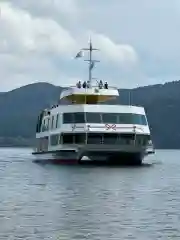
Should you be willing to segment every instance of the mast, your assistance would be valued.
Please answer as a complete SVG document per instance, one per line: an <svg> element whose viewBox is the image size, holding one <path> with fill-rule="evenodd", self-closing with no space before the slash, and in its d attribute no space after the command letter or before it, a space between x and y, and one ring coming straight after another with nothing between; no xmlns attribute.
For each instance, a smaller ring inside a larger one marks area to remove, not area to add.
<svg viewBox="0 0 180 240"><path fill-rule="evenodd" d="M89 62L89 81L91 85L92 79L92 70L96 62L101 62L98 60L96 60L92 58L92 52L100 49L94 48L93 49L91 38L90 39L89 44L89 48L84 48L81 50L85 51L89 51L89 59L85 60L83 60Z"/></svg>

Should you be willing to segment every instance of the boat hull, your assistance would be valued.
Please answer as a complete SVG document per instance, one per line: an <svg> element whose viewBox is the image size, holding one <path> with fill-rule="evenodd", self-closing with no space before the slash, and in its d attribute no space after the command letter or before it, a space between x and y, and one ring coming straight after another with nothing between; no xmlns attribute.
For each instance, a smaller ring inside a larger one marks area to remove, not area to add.
<svg viewBox="0 0 180 240"><path fill-rule="evenodd" d="M82 146L70 146L66 146L66 148L65 149L49 151L45 152L34 152L33 154L35 158L34 160L37 162L46 162L70 164L96 163L116 164L135 165L140 165L143 161L144 157L150 154L154 153L154 151L152 150L148 150L148 149L144 147L126 146L120 146L117 148L116 146L100 145L102 146L94 145L86 145Z"/></svg>

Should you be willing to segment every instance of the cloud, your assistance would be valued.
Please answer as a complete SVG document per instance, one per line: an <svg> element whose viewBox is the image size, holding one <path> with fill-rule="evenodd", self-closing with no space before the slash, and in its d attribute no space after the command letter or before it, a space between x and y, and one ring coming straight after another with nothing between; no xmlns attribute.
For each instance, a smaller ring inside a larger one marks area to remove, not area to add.
<svg viewBox="0 0 180 240"><path fill-rule="evenodd" d="M53 5L49 0L45 0L44 5L40 4L35 5L35 0L27 1L25 5L23 1L18 0L14 1L5 1L0 3L1 10L0 35L0 61L1 65L0 70L1 79L5 79L1 87L5 90L37 81L48 81L56 84L63 85L65 79L66 85L76 79L80 79L82 69L73 67L72 58L81 47L87 42L89 34L91 33L94 42L97 47L100 47L103 55L106 62L119 65L127 63L128 65L137 61L137 55L134 49L129 45L116 43L107 36L103 34L96 33L87 29L75 34L67 28L63 27L60 21L55 20L54 13L62 12L65 14L72 14L72 17L77 16L80 11L73 0L69 0L65 3L61 4L56 0ZM46 11L49 7L49 13ZM68 70L72 67L71 71Z"/></svg>
<svg viewBox="0 0 180 240"><path fill-rule="evenodd" d="M138 0L134 1L130 0L115 0L111 1L105 0L92 1L84 0L45 0L41 1L29 0L1 0L0 3L1 14L0 19L0 65L1 91L6 90L37 81L45 81L60 85L71 83L75 79L87 79L87 66L81 61L76 61L72 59L81 47L87 47L89 35L91 35L93 41L94 47L100 48L100 52L95 53L94 57L100 59L101 63L97 65L93 72L94 76L106 80L120 87L132 87L157 83L180 77L180 53L178 50L180 47L180 34L178 30L180 18L180 5L178 0L171 1L165 0Z"/></svg>
<svg viewBox="0 0 180 240"><path fill-rule="evenodd" d="M93 4L85 0L86 9L85 13L88 19L85 24L89 26L89 28L94 29L98 32L103 32L119 43L125 43L133 47L137 53L142 74L146 76L142 82L134 75L130 76L136 84L143 85L154 83L153 79L157 79L157 82L163 82L170 79L174 80L174 76L180 76L180 70L179 66L180 52L176 50L180 48L180 34L178 30L179 28L180 14L180 4L178 0L171 1L165 0L138 0L134 1L130 0L120 0L106 1L100 0ZM93 19L89 17L93 15Z"/></svg>
<svg viewBox="0 0 180 240"><path fill-rule="evenodd" d="M28 12L22 9L14 7L9 3L5 2L1 3L0 40L0 73L2 89L7 90L10 88L14 88L18 86L38 81L49 81L55 83L54 79L62 79L64 75L68 78L63 72L59 70L57 65L53 65L53 57L63 55L63 59L70 58L73 50L76 49L76 42L71 35L69 31L65 29L55 21L49 18L41 19L43 18L34 17Z"/></svg>
<svg viewBox="0 0 180 240"><path fill-rule="evenodd" d="M12 8L11 4L7 3L3 3L5 4L1 4L1 31L0 35L2 43L1 46L1 50L4 46L4 51L10 52L12 51L21 52L36 51L36 53L43 52L66 53L72 50L75 46L75 42L70 33L66 30L60 25L56 22L49 18L43 19L35 17L34 18L27 12L21 9L16 8Z"/></svg>
<svg viewBox="0 0 180 240"><path fill-rule="evenodd" d="M101 50L104 55L110 60L114 62L119 64L130 63L135 63L138 61L138 57L136 52L134 48L131 46L127 44L119 44L114 42L108 37L102 34L95 34L93 33L91 34L94 40L95 45L97 45Z"/></svg>
<svg viewBox="0 0 180 240"><path fill-rule="evenodd" d="M80 10L76 0L68 0L64 1L54 0L44 0L43 2L34 0L25 0L27 1L21 0L7 0L5 1L10 3L15 7L17 7L29 12L33 15L36 16L36 15L40 17L49 17L53 19L59 19L61 14L67 16L67 14L71 14L71 20L72 18L72 17L76 17L80 14L79 13Z"/></svg>

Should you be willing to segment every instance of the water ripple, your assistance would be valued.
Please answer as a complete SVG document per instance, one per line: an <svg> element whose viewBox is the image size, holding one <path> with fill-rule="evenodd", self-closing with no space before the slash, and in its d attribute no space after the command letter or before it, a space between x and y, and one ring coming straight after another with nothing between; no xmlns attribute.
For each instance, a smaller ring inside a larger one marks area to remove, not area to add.
<svg viewBox="0 0 180 240"><path fill-rule="evenodd" d="M66 166L42 165L33 163L30 149L5 149L0 149L0 186L1 190L0 199L0 240L28 239L26 240L47 239L61 240L70 239L89 239L93 240L106 239L144 240L155 239L180 239L180 227L179 223L180 215L180 178L179 171L180 167L179 156L179 151L158 151L156 156L142 167L136 168L96 166Z"/></svg>

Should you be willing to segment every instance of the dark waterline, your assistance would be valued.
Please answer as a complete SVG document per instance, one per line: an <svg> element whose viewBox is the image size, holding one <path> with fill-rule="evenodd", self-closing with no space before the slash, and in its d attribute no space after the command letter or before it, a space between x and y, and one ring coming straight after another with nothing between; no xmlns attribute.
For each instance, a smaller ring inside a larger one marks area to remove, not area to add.
<svg viewBox="0 0 180 240"><path fill-rule="evenodd" d="M136 239L140 240L155 239L180 239L180 226L179 222L180 216L180 161L179 159L180 151L176 150L158 150L155 156L150 156L141 167L111 166L101 166L87 165L83 166L75 165L69 166L65 165L41 164L33 163L33 157L31 154L31 149L22 148L0 148L0 239L30 239L34 240L39 239L104 239Z"/></svg>

